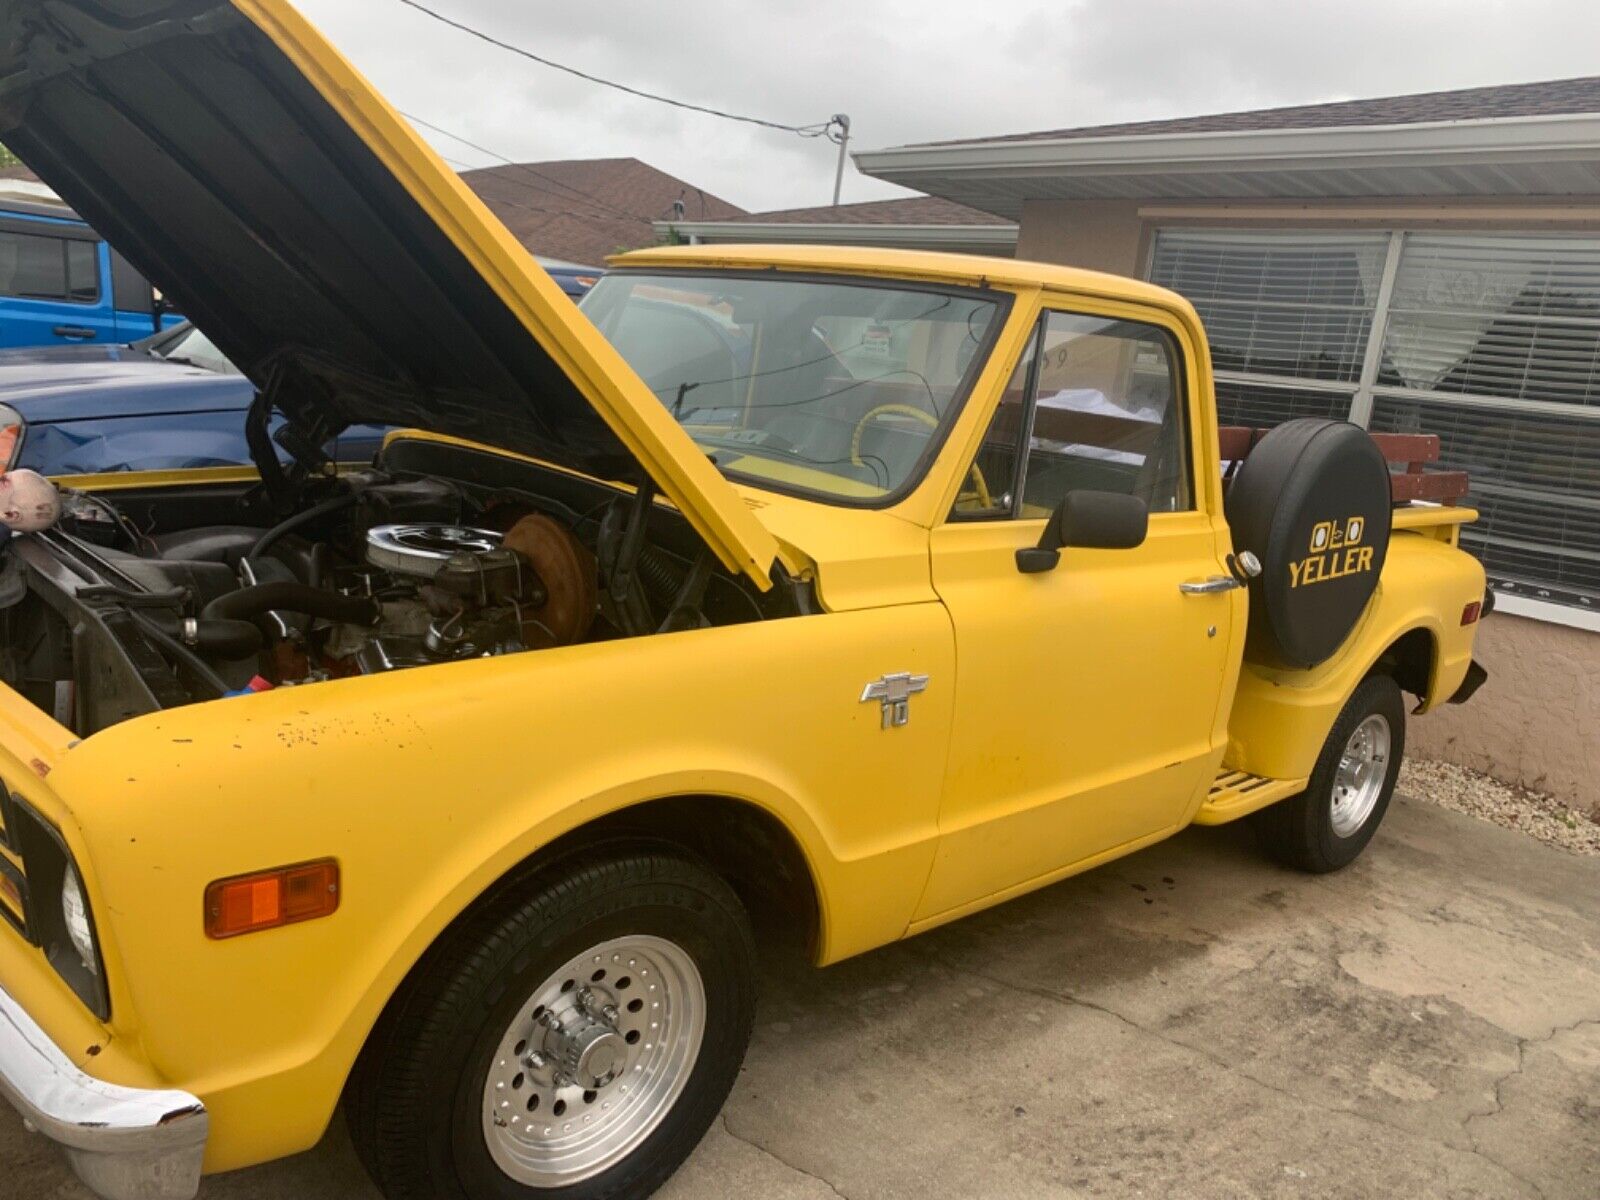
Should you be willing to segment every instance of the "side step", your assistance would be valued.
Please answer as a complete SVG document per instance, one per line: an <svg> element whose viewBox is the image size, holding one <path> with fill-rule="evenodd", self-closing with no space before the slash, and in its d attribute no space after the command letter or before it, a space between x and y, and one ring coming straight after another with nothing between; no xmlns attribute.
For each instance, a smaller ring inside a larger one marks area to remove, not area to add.
<svg viewBox="0 0 1600 1200"><path fill-rule="evenodd" d="M1295 795L1306 787L1306 779L1290 780L1273 779L1235 770L1224 766L1213 781L1207 797L1193 820L1196 825L1219 825L1236 820L1279 800Z"/></svg>

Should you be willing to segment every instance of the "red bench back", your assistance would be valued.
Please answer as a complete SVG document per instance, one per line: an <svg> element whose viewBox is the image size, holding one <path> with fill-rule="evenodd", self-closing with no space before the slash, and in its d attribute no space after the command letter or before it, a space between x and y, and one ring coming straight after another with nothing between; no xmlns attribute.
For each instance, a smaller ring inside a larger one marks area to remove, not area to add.
<svg viewBox="0 0 1600 1200"><path fill-rule="evenodd" d="M1371 435L1391 466L1404 467L1401 471L1391 470L1391 493L1393 502L1399 504L1422 500L1454 505L1469 492L1469 477L1465 471L1426 471L1426 465L1438 461L1440 454L1440 439L1436 434L1378 434ZM1236 463L1244 459L1268 430L1241 426L1223 426L1218 429L1222 462Z"/></svg>

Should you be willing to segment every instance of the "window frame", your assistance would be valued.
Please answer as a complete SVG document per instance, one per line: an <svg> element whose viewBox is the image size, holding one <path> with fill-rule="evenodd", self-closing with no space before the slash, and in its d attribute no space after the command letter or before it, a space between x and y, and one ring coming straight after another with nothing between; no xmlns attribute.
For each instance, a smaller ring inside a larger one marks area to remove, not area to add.
<svg viewBox="0 0 1600 1200"><path fill-rule="evenodd" d="M88 228L53 221L24 219L0 215L0 235L10 234L28 237L53 239L59 243L63 288L69 288L72 281L69 269L68 244L75 242L93 243L92 257L95 292L93 299L79 299L67 294L51 297L29 296L0 291L0 300L37 304L64 304L84 308L98 307L103 299L104 288L98 250L102 239Z"/></svg>
<svg viewBox="0 0 1600 1200"><path fill-rule="evenodd" d="M954 498L944 520L953 524L991 524L1003 521L1043 524L1048 518L1023 516L1021 508L1037 408L1040 367L1051 315L1082 317L1140 325L1158 333L1165 342L1171 366L1173 408L1178 410L1188 502L1187 507L1149 512L1149 518L1190 517L1211 512L1212 498L1201 489L1199 469L1200 440L1195 436L1200 402L1189 365L1194 349L1182 328L1160 310L1107 301L1103 306L1085 302L1087 297L1044 296L1025 340L1028 367L1023 416L1020 424L1011 481L1011 501L1008 510L957 511ZM982 425L985 435L994 419L1012 376L1008 375ZM969 476L983 445L981 441L959 477L963 482Z"/></svg>
<svg viewBox="0 0 1600 1200"><path fill-rule="evenodd" d="M1023 412L1018 431L1019 442L1013 446L1014 458L1008 489L1011 499L1009 506L1004 510L997 508L979 511L961 511L956 509L954 500L946 520L955 523L972 523L1022 519L1019 513L1022 486L1026 464L1026 443L1031 440L1033 406L1037 384L1043 331L1049 311L1041 309L1035 317L1024 344L1024 359L1019 359L1018 368L1026 364L1023 395ZM1007 377L994 408L983 423L983 431L986 435L998 412L1015 373L1015 368ZM963 482L969 478L984 445L980 439L978 449L960 477Z"/></svg>

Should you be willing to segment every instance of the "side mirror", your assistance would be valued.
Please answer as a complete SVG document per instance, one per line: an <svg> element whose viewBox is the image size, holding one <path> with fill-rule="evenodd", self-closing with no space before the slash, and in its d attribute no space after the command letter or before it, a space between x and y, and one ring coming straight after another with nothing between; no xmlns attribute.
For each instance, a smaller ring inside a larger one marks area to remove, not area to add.
<svg viewBox="0 0 1600 1200"><path fill-rule="evenodd" d="M1037 546L1017 550L1016 555L1018 570L1024 573L1038 573L1054 569L1059 563L1061 547L1073 547L1095 549L1132 549L1144 543L1148 528L1148 508L1143 500L1133 495L1101 491L1079 490L1068 493L1049 519Z"/></svg>

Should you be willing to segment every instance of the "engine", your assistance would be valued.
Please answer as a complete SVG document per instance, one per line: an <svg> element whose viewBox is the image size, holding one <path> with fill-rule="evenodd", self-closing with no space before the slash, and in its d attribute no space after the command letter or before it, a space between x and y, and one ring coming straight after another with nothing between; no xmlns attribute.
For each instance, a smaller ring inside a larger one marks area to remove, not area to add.
<svg viewBox="0 0 1600 1200"><path fill-rule="evenodd" d="M588 632L596 610L595 568L591 556L563 527L540 513L521 517L505 534L489 529L438 523L390 523L366 530L364 562L335 572L330 582L337 596L370 602L371 624L347 622L334 625L321 648L321 670L374 673L402 667L554 646L581 640ZM309 669L313 659L303 638L292 652L304 654Z"/></svg>
<svg viewBox="0 0 1600 1200"><path fill-rule="evenodd" d="M263 492L204 497L182 492L105 496L66 492L56 524L12 539L0 554L0 678L81 736L145 712L253 691L616 638L637 637L816 611L806 584L794 580L764 596L724 569L678 514L654 503L649 488L626 491L587 481L550 480L551 494L508 477L496 488L450 475L412 473L402 479L375 469L311 487L292 505L269 505Z"/></svg>

